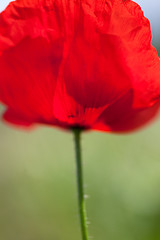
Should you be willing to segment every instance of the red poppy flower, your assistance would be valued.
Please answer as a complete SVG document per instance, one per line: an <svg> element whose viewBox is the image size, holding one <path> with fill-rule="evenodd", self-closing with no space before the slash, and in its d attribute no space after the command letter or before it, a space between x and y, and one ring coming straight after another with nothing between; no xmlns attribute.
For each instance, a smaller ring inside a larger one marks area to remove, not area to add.
<svg viewBox="0 0 160 240"><path fill-rule="evenodd" d="M156 114L159 107L160 85L160 62L156 51L151 44L151 34L149 21L144 16L139 6L135 3L129 0L38 0L17 0L9 5L0 15L0 101L7 106L7 110L4 114L4 120L20 125L31 125L37 123L42 123L69 128L74 126L91 129L99 129L107 131L128 131L138 127L149 121Z"/></svg>

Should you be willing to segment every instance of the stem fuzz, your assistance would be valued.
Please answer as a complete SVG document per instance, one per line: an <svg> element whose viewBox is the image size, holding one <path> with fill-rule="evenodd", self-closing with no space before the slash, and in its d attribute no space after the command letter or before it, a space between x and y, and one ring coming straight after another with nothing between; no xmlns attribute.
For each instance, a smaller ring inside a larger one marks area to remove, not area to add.
<svg viewBox="0 0 160 240"><path fill-rule="evenodd" d="M84 192L83 175L82 164L81 149L81 145L80 140L81 130L79 129L75 129L73 130L74 136L75 147L76 157L76 166L77 180L78 198L79 209L80 221L82 237L82 240L89 240L87 228L87 221L85 205L85 197Z"/></svg>

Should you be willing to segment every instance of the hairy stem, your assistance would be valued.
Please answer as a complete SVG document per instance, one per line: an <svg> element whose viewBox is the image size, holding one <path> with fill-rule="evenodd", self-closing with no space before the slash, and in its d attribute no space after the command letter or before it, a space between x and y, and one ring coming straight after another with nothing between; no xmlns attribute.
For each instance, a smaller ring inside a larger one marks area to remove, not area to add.
<svg viewBox="0 0 160 240"><path fill-rule="evenodd" d="M75 129L73 130L74 136L75 147L76 157L76 165L77 181L78 199L79 209L80 221L82 237L82 240L89 240L87 228L87 221L86 214L85 203L84 192L83 175L82 164L81 149L81 145L80 140L81 130L79 129Z"/></svg>

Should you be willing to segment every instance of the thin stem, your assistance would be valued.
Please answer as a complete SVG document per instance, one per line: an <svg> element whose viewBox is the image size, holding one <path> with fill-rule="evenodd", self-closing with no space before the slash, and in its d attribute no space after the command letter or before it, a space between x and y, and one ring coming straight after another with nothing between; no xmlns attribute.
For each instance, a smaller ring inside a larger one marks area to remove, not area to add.
<svg viewBox="0 0 160 240"><path fill-rule="evenodd" d="M87 221L86 216L85 203L84 192L83 177L82 162L81 153L81 149L80 138L81 130L79 129L75 129L73 130L74 136L75 147L76 155L76 167L77 179L78 197L79 208L80 222L81 226L82 240L89 240L87 229Z"/></svg>

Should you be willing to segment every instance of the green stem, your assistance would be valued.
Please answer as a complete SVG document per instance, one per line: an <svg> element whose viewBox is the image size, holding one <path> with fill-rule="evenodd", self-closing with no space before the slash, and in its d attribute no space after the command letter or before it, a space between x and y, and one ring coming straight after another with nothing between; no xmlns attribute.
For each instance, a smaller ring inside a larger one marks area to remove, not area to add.
<svg viewBox="0 0 160 240"><path fill-rule="evenodd" d="M81 226L82 240L89 240L87 229L87 221L86 217L85 202L84 193L83 176L81 154L81 149L80 138L81 130L79 129L75 129L73 130L74 136L75 147L76 155L76 165L77 179L78 197L79 208L80 222Z"/></svg>

